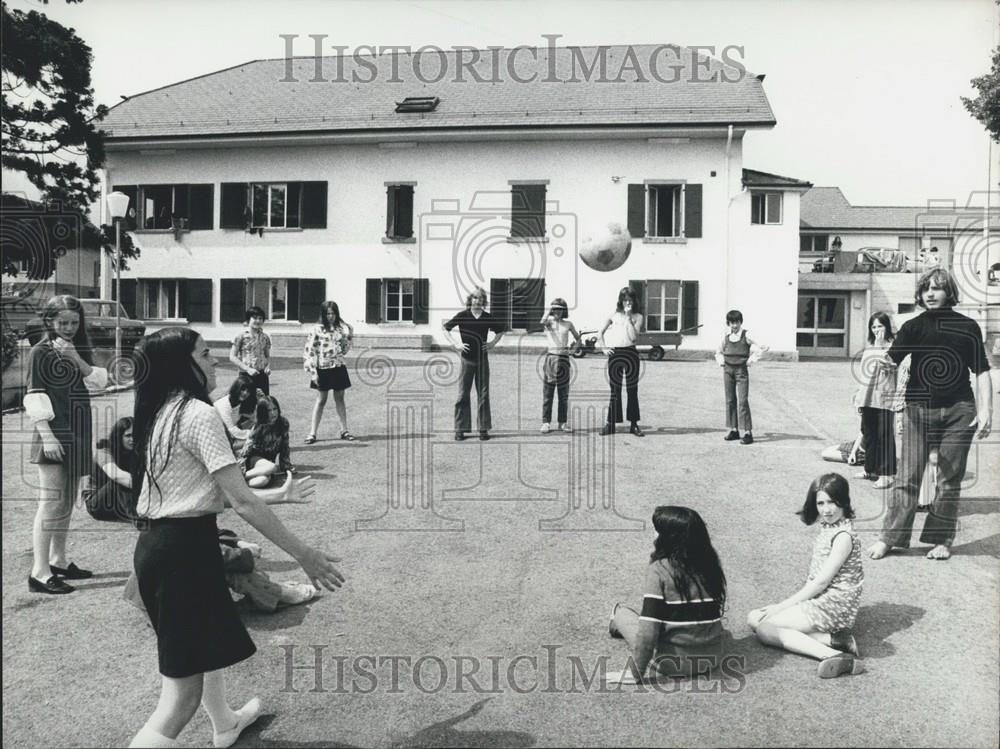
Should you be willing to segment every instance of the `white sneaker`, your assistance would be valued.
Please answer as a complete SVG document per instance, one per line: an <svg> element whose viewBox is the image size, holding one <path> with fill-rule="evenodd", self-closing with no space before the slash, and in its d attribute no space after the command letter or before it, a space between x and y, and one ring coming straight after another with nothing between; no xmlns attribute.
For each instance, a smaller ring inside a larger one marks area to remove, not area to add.
<svg viewBox="0 0 1000 749"><path fill-rule="evenodd" d="M550 425L547 421L541 425L540 432L544 434L545 433L549 433L550 431Z"/></svg>
<svg viewBox="0 0 1000 749"><path fill-rule="evenodd" d="M894 483L893 477L887 476L880 476L873 484L873 488L878 489L882 489L891 487Z"/></svg>
<svg viewBox="0 0 1000 749"><path fill-rule="evenodd" d="M292 605L301 604L313 599L317 594L317 589L310 584L293 582L280 583L282 589L279 600L281 604Z"/></svg>
<svg viewBox="0 0 1000 749"><path fill-rule="evenodd" d="M568 423L561 423L559 424L558 425L558 430L562 432L571 432L572 430Z"/></svg>
<svg viewBox="0 0 1000 749"><path fill-rule="evenodd" d="M232 746L237 740L242 732L255 721L261 715L261 704L259 698L254 697L241 708L235 711L237 718L237 725L230 730L219 733L213 732L213 746L218 749Z"/></svg>

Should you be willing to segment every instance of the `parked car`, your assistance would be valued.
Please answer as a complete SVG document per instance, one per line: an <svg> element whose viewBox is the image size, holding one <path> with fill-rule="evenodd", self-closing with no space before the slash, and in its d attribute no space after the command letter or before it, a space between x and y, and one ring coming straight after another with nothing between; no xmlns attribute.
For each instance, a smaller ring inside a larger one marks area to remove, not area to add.
<svg viewBox="0 0 1000 749"><path fill-rule="evenodd" d="M2 312L2 328L4 332L12 331L20 337L24 336L28 324L33 318L37 318L38 314L36 306L28 299L17 296L2 296L0 300L0 312Z"/></svg>
<svg viewBox="0 0 1000 749"><path fill-rule="evenodd" d="M146 327L143 321L131 319L125 310L116 301L97 299L81 299L88 334L93 348L114 349L115 341L116 309L120 310L122 353L127 354L131 352L140 339L144 336ZM37 315L27 323L25 334L32 346L40 340L44 329L40 317Z"/></svg>

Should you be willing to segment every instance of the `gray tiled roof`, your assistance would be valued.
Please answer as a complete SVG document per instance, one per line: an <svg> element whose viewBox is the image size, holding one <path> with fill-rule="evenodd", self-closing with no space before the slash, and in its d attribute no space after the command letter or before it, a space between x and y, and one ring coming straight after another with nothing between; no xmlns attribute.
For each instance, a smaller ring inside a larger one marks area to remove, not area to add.
<svg viewBox="0 0 1000 749"><path fill-rule="evenodd" d="M917 231L920 227L935 226L945 226L974 231L982 228L982 208L949 206L940 204L925 206L853 206L838 187L814 187L802 196L800 206L800 226L805 229L824 230L888 230ZM991 230L1000 227L1000 216L994 208L989 217Z"/></svg>
<svg viewBox="0 0 1000 749"><path fill-rule="evenodd" d="M748 169L742 169L742 183L748 187L778 187L801 188L812 188L812 183L794 178Z"/></svg>
<svg viewBox="0 0 1000 749"><path fill-rule="evenodd" d="M112 108L101 125L114 140L133 138L312 132L551 126L728 125L770 127L776 122L760 81L750 73L679 46L666 50L662 45L537 49L537 62L524 50L480 50L481 60L471 67L487 82L478 82L468 66L458 81L456 50L442 53L447 75L438 83L424 83L438 76L442 57L435 55L387 54L363 59L328 57L257 60L133 96ZM442 102L433 113L396 114L394 104L409 96L438 96ZM585 73L604 49L607 75ZM354 73L370 82L343 82ZM651 60L656 60L656 73L667 83L656 80ZM515 77L536 79L522 84ZM321 80L315 81L318 60Z"/></svg>

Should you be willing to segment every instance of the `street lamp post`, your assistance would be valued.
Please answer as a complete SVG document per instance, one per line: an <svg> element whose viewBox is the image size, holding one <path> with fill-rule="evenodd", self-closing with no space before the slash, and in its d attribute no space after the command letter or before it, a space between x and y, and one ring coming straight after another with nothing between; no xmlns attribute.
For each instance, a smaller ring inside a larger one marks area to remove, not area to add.
<svg viewBox="0 0 1000 749"><path fill-rule="evenodd" d="M120 367L121 347L121 334L120 316L121 302L120 287L121 245L120 239L121 229L121 221L127 213L129 197L121 192L116 191L109 194L107 199L109 212L114 222L115 228L115 338L114 365L116 369Z"/></svg>

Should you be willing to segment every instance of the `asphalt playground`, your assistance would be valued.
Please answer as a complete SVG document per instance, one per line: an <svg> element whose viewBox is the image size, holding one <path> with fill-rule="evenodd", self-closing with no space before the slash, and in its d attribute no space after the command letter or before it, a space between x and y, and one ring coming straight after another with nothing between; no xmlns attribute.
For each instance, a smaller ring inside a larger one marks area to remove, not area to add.
<svg viewBox="0 0 1000 749"><path fill-rule="evenodd" d="M308 503L274 507L292 531L342 557L343 589L270 616L243 611L259 653L229 671L228 691L235 705L259 694L268 712L237 743L246 747L615 746L998 746L998 560L1000 556L1000 452L996 435L972 448L953 559L945 563L925 560L920 547L865 564L865 588L855 633L868 671L858 676L819 681L812 661L759 645L745 623L748 610L792 594L805 579L814 533L795 516L811 480L825 471L854 472L819 459L823 447L854 437L858 421L850 406L854 385L849 362L761 362L750 370L755 445L724 442L722 377L713 361L646 362L639 388L645 438L597 435L606 398L603 357L579 359L570 397L573 434L540 434L541 389L535 353L492 356L493 440L456 443L452 437L456 354L366 351L352 363L347 413L358 442L341 441L331 398L316 445L303 445L313 396L298 360L277 361L271 387L292 425L293 459L300 474L314 476L318 490ZM97 522L78 508L70 541L71 560L98 573L69 597L27 593L36 475L27 460L28 426L20 413L3 416L3 733L8 746L123 746L151 713L159 692L154 635L143 615L121 599L137 533L129 527ZM726 615L728 666L713 678L620 689L606 686L600 673L623 667L625 646L607 635L607 614L618 599L637 606L653 535L649 517L657 504L685 504L704 516L730 583ZM866 546L879 528L886 495L851 478L858 527ZM263 568L275 579L296 579L296 565L228 510L219 523L264 546ZM132 408L131 392L95 398L96 433ZM209 720L200 713L180 737L183 746L205 745L211 738ZM235 374L228 364L219 366L220 387Z"/></svg>

